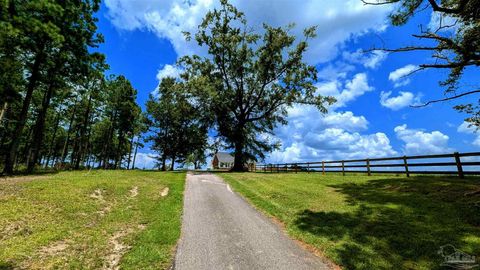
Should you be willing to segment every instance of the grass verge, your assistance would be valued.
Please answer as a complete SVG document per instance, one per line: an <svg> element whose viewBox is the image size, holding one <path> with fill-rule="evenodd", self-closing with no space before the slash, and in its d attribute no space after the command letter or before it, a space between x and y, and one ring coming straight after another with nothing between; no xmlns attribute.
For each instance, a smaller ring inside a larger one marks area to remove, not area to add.
<svg viewBox="0 0 480 270"><path fill-rule="evenodd" d="M462 251L480 258L480 178L459 179L454 177L443 177L421 176L408 178L391 176L362 176L358 175L344 176L334 174L323 176L317 173L279 174L249 173L221 173L220 176L255 206L267 214L276 218L283 222L289 235L316 248L328 258L346 269L443 269L444 255L454 252L452 246Z"/></svg>
<svg viewBox="0 0 480 270"><path fill-rule="evenodd" d="M123 269L166 269L170 264L174 247L180 235L181 216L185 174L141 171L79 171L40 176L25 176L0 179L0 269L60 269L115 269L119 266Z"/></svg>

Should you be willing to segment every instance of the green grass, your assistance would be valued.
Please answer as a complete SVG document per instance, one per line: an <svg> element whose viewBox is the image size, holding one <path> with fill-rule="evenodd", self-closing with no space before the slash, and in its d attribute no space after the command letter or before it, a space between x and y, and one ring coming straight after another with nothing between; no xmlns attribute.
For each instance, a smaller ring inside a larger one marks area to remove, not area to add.
<svg viewBox="0 0 480 270"><path fill-rule="evenodd" d="M313 246L331 260L345 269L442 269L443 258L438 252L441 246L450 244L467 253L480 257L480 178L459 179L454 177L431 177L421 176L409 178L390 176L330 175L323 176L317 173L280 174L250 173L222 173L221 177L259 209L283 222L289 235Z"/></svg>
<svg viewBox="0 0 480 270"><path fill-rule="evenodd" d="M0 269L24 268L29 269L88 269L113 268L118 265L123 269L165 269L170 265L174 247L180 235L181 216L185 174L141 171L82 171L78 172L66 172L41 176L29 176L6 178L0 178ZM160 194L169 187L169 193L165 197Z"/></svg>

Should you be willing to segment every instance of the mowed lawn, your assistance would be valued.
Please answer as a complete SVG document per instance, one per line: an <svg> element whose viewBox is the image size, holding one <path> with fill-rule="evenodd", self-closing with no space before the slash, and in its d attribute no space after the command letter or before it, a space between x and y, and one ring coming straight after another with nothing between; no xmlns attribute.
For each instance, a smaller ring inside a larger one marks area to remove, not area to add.
<svg viewBox="0 0 480 270"><path fill-rule="evenodd" d="M43 176L31 176L7 178L0 178L0 269L12 269L16 268L31 269L117 269L167 269L171 262L174 247L180 235L181 215L185 177L184 173L169 173L142 171L81 171L79 172L64 172Z"/></svg>
<svg viewBox="0 0 480 270"><path fill-rule="evenodd" d="M283 222L291 236L311 245L326 257L345 269L442 269L443 254L452 253L454 249L450 246L444 248L444 253L439 252L442 245L451 245L460 250L480 258L480 179L476 178L459 179L455 177L431 177L421 176L408 178L391 176L338 175L330 174L323 176L319 173L278 174L258 173L222 173L221 177L259 209Z"/></svg>

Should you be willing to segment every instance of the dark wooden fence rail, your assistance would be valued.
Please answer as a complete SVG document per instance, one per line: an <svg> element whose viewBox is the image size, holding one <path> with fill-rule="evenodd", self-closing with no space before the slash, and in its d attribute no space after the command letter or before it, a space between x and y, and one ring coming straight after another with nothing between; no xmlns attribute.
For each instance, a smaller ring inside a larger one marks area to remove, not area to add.
<svg viewBox="0 0 480 270"><path fill-rule="evenodd" d="M329 161L292 163L272 164L258 164L252 169L257 172L294 172L296 173L301 171L310 172L321 172L324 174L327 172L341 172L344 176L346 172L365 173L369 175L374 173L391 174L404 174L408 177L412 174L434 174L457 175L462 179L466 175L480 175L478 168L473 168L474 170L466 170L472 166L480 166L480 161L462 161L461 157L480 157L480 152L476 152L460 153L456 152L451 154L428 155L379 158ZM426 160L437 159L437 162L408 162L416 160ZM429 170L414 170L419 167L429 167ZM448 161L443 161L446 159L452 159ZM455 171L450 169L455 167ZM395 163L390 163L394 161L398 161ZM440 161L438 159L445 159ZM440 170L443 168L447 170Z"/></svg>

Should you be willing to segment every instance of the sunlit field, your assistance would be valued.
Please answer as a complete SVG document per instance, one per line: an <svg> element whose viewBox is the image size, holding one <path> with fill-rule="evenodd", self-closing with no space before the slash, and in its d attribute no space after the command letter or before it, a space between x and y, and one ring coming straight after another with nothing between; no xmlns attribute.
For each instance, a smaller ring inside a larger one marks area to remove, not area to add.
<svg viewBox="0 0 480 270"><path fill-rule="evenodd" d="M284 223L289 235L313 246L320 253L346 269L440 269L444 258L439 253L441 246L451 245L464 252L474 255L480 254L480 179L476 178L459 179L455 177L425 177L421 176L408 178L391 176L368 176L358 175L344 176L332 174L322 175L318 173L279 174L251 173L226 173L220 175L238 192L259 209Z"/></svg>
<svg viewBox="0 0 480 270"><path fill-rule="evenodd" d="M39 176L0 178L0 269L12 269L16 268L31 269L118 269L167 269L171 263L173 249L180 234L180 221L185 174L141 171L78 171Z"/></svg>

